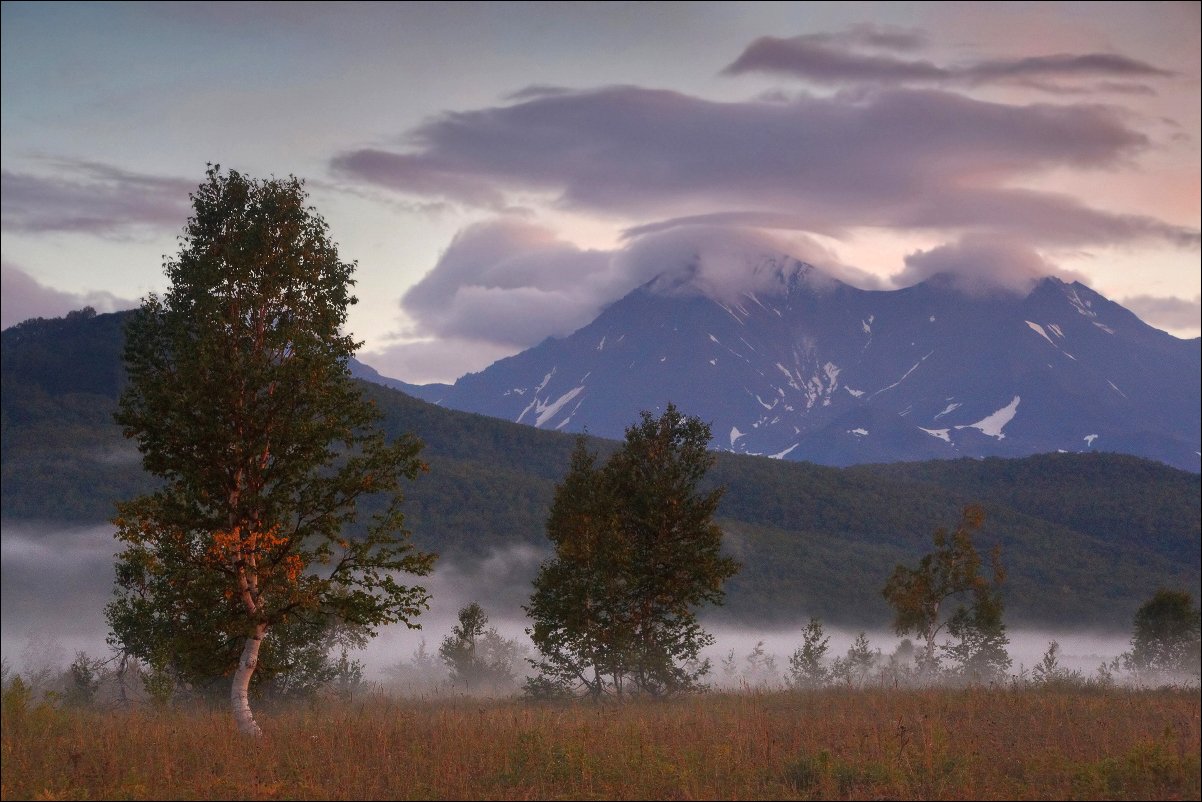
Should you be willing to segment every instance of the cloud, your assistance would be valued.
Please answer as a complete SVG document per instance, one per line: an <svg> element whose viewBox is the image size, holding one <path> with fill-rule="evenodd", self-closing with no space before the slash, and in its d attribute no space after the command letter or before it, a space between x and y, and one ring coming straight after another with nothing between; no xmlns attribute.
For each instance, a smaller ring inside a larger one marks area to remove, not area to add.
<svg viewBox="0 0 1202 802"><path fill-rule="evenodd" d="M676 226L644 234L629 241L624 249L615 252L614 259L625 266L623 274L656 279L652 288L667 293L699 294L728 302L745 293L775 292L781 289L777 267L787 268L790 259L819 267L820 273L813 276L816 289L830 278L863 288L883 289L884 285L876 276L842 263L832 251L806 235L782 236L757 229L707 223Z"/></svg>
<svg viewBox="0 0 1202 802"><path fill-rule="evenodd" d="M529 346L552 334L563 335L588 322L599 312L598 297L607 297L614 283L626 284L614 272L615 266L608 252L581 249L556 237L552 231L523 220L501 217L460 230L429 274L407 291L400 303L422 334L484 340L514 346Z"/></svg>
<svg viewBox="0 0 1202 802"><path fill-rule="evenodd" d="M936 276L946 276L957 290L970 295L980 295L1000 291L1024 295L1029 292L1037 281L1047 276L1056 275L1068 281L1084 280L1079 274L1059 269L1045 260L1039 253L1027 246L992 237L969 235L959 241L924 251L917 251L906 256L904 269L892 277L894 284L900 287L911 286Z"/></svg>
<svg viewBox="0 0 1202 802"><path fill-rule="evenodd" d="M786 101L714 102L674 92L617 86L587 91L538 93L510 104L442 115L410 131L408 151L366 149L342 154L332 161L333 169L346 178L415 195L449 198L487 208L499 208L539 192L561 207L634 221L713 220L715 215L740 216L740 224L776 227L787 218L795 229L829 234L855 226L912 227L941 230L1026 232L1034 241L1076 245L1144 238L1196 244L1198 232L1142 217L1114 215L1057 194L1015 190L1013 184L1055 168L1108 169L1123 166L1151 144L1117 109L1094 104L1011 104L988 102L945 91L901 89L820 97L805 95Z"/></svg>
<svg viewBox="0 0 1202 802"><path fill-rule="evenodd" d="M436 382L450 382L467 373L480 371L502 358L513 355L518 349L514 346L476 339L444 336L440 338L389 344L359 353L357 357L374 368L382 375L415 384L424 384Z"/></svg>
<svg viewBox="0 0 1202 802"><path fill-rule="evenodd" d="M682 226L634 237L616 250L585 250L561 239L548 229L526 220L499 218L467 227L458 233L433 269L404 295L400 304L415 324L413 335L449 337L510 347L529 347L550 336L565 336L592 321L606 305L663 273L686 281L692 289L712 297L727 297L755 288L755 269L766 261L787 255L817 264L833 275L871 281L866 273L840 264L831 252L805 236L782 238L752 229L709 225Z"/></svg>
<svg viewBox="0 0 1202 802"><path fill-rule="evenodd" d="M63 650L86 649L94 655L105 653L104 638L106 629L103 613L104 602L111 597L113 582L113 554L116 548L112 527L107 525L61 528L17 520L5 520L0 547L0 614L3 626L0 638L6 655L12 655L24 638L43 638L62 639Z"/></svg>
<svg viewBox="0 0 1202 802"><path fill-rule="evenodd" d="M893 221L901 227L957 229L980 232L991 232L1024 238L1030 243L1049 245L1106 245L1142 240L1158 241L1185 249L1199 247L1200 232L1141 215L1111 213L1089 207L1072 197L1065 194L1008 188L973 189L962 188L947 194L932 193L916 200Z"/></svg>
<svg viewBox="0 0 1202 802"><path fill-rule="evenodd" d="M196 188L196 183L182 179L133 172L109 165L81 160L53 160L51 174L38 174L3 170L0 174L0 217L4 229L33 233L50 232L76 232L115 236L126 235L138 229L153 228L181 229L190 212L189 192Z"/></svg>
<svg viewBox="0 0 1202 802"><path fill-rule="evenodd" d="M1191 300L1172 297L1139 295L1123 298L1117 302L1128 309L1147 322L1166 329L1196 332L1202 329L1202 296L1197 295Z"/></svg>
<svg viewBox="0 0 1202 802"><path fill-rule="evenodd" d="M843 83L867 81L894 84L924 81L937 82L947 80L947 71L928 61L904 59L888 55L870 55L853 53L841 47L828 37L799 36L793 38L761 37L752 42L737 59L722 70L724 74L737 75L749 72L781 73L821 83Z"/></svg>
<svg viewBox="0 0 1202 802"><path fill-rule="evenodd" d="M9 262L0 262L0 328L6 328L28 319L38 317L60 317L71 311L90 305L99 312L110 312L139 306L138 301L118 297L108 292L98 291L79 293L64 292L45 286L19 267Z"/></svg>
<svg viewBox="0 0 1202 802"><path fill-rule="evenodd" d="M353 176L371 175L374 183L390 186L402 186L413 194L439 197L483 208L499 209L505 205L502 193L486 182L439 167L436 163L410 156L371 149L364 149L336 157L331 166L337 174Z"/></svg>
<svg viewBox="0 0 1202 802"><path fill-rule="evenodd" d="M412 382L447 381L553 336L565 336L592 321L606 306L653 279L665 277L658 287L663 292L696 292L721 299L774 286L775 278L763 265L789 257L814 264L831 276L862 287L882 288L879 278L840 262L832 252L804 234L776 235L750 228L727 225L679 223L665 229L630 235L621 247L611 250L583 249L558 237L553 231L529 220L501 217L461 229L432 270L403 296L401 306L412 323L405 336L439 339L394 344L363 357L384 374Z"/></svg>
<svg viewBox="0 0 1202 802"><path fill-rule="evenodd" d="M1156 79L1174 76L1173 72L1115 53L1061 53L1037 56L983 60L952 65L941 65L925 60L862 52L864 47L879 47L882 40L860 34L853 30L840 34L815 34L786 38L766 36L756 39L722 73L729 75L762 72L786 75L819 84L840 85L863 84L897 86L907 84L966 86L1006 83L1020 83L1031 88L1059 91L1062 87L1055 80L1106 79ZM922 44L921 37L915 34L906 40L914 50Z"/></svg>

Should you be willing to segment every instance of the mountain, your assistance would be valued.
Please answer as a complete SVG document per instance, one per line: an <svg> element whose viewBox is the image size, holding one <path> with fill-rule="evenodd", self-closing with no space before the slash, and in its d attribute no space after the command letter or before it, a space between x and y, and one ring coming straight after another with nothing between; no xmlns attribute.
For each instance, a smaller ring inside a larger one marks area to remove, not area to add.
<svg viewBox="0 0 1202 802"><path fill-rule="evenodd" d="M349 371L353 378L391 388L424 400L433 400L445 393L451 385L434 383L425 385L416 385L382 375L374 368L356 359L352 358L349 365Z"/></svg>
<svg viewBox="0 0 1202 802"><path fill-rule="evenodd" d="M849 626L882 627L890 615L879 590L898 561L912 564L930 548L933 529L954 524L964 503L982 502L988 517L978 541L984 547L1000 544L1007 569L1007 621L1126 628L1138 606L1160 586L1191 589L1199 584L1202 488L1198 475L1130 456L1092 453L1040 455L1021 459L962 459L839 468L721 453L706 482L726 488L718 512L726 549L745 566L728 584L728 602L718 613L736 622L791 623L810 615ZM115 502L152 490L156 481L143 472L137 451L111 419L124 379L120 358L126 313L102 315L75 313L63 319L28 321L0 333L0 514L6 535L32 528L51 541L66 529L103 523L113 516ZM547 550L544 527L555 484L566 472L574 439L564 434L446 409L374 383L360 386L380 410L389 437L412 431L423 441L430 471L407 489L403 508L418 545L441 553L440 566L457 571L476 595L518 615L530 593L530 580ZM591 446L607 455L617 443L594 438Z"/></svg>
<svg viewBox="0 0 1202 802"><path fill-rule="evenodd" d="M447 386L412 391L450 408L490 415L542 428L619 438L642 410L662 410L668 402L713 424L716 449L835 465L961 457L1016 456L1050 452L1116 451L1155 459L1192 471L1199 471L1202 352L1199 339L1181 340L1141 322L1135 315L1082 284L1044 278L1024 297L999 290L966 292L946 275L897 291L861 291L788 257L765 257L749 267L751 288L736 292L708 286L696 268L656 278L608 307L592 322L564 339L551 339Z"/></svg>

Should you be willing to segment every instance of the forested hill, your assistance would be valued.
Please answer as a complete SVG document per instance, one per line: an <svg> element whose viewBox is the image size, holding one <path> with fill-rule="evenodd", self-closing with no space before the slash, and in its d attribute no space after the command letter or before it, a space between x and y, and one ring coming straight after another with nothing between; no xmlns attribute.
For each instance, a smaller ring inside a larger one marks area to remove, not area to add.
<svg viewBox="0 0 1202 802"><path fill-rule="evenodd" d="M879 589L897 561L914 561L929 548L933 528L954 525L963 503L982 502L989 518L978 542L984 549L1000 542L1009 573L1006 592L1009 621L1127 627L1137 606L1160 586L1197 589L1200 577L1200 476L1128 456L1092 453L1043 455L1021 459L934 461L837 469L720 453L710 480L727 487L719 513L729 549L745 566L729 584L724 616L761 623L817 614L830 622L880 627L889 620ZM0 335L2 394L2 513L5 520L52 521L70 525L102 522L112 516L114 502L152 487L135 451L110 418L123 380L119 358L124 315L74 314L64 319L28 321ZM405 506L417 542L459 563L522 545L544 548L543 525L555 483L567 467L572 437L431 405L386 387L364 383L363 390L381 407L389 433L415 432L425 443L430 472L413 485ZM526 560L506 583L517 601L528 593L533 564ZM595 441L603 452L615 444Z"/></svg>

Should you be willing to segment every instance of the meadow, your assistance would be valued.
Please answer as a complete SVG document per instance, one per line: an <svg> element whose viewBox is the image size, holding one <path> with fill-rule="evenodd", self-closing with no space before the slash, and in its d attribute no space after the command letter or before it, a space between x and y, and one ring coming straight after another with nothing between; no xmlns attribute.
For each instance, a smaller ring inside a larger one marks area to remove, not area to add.
<svg viewBox="0 0 1202 802"><path fill-rule="evenodd" d="M460 699L403 699L380 695L287 708L262 707L257 715L266 735L256 740L238 736L226 707L156 710L146 706L125 710L73 709L6 697L2 721L0 798L15 799L923 799L1199 799L1200 701L1198 689L1073 688L851 689L703 694L669 701L602 704Z"/></svg>

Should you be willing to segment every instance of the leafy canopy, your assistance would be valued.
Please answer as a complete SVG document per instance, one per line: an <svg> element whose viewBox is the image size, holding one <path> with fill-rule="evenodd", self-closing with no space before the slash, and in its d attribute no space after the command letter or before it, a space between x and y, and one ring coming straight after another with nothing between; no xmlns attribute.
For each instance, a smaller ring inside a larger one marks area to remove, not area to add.
<svg viewBox="0 0 1202 802"><path fill-rule="evenodd" d="M440 645L439 656L450 671L450 678L453 685L469 690L481 689L499 691L510 689L515 683L514 664L522 648L519 643L503 638L495 627L488 627L488 617L481 605L474 601L458 610L458 623Z"/></svg>
<svg viewBox="0 0 1202 802"><path fill-rule="evenodd" d="M1131 664L1135 669L1167 672L1183 672L1197 674L1199 670L1200 636L1202 629L1202 613L1189 592L1160 589L1138 609L1134 619L1134 630L1132 639Z"/></svg>
<svg viewBox="0 0 1202 802"><path fill-rule="evenodd" d="M641 423L628 428L623 446L601 467L579 437L567 475L557 488L546 529L556 555L541 567L527 612L534 623L529 632L541 656L534 664L539 673L530 689L539 692L582 689L590 695L637 693L667 695L694 689L710 666L698 654L714 640L695 619L700 605L722 603L722 583L739 569L735 561L721 554L722 532L712 520L723 490L700 493L698 486L715 459L708 449L710 426L680 413L671 403L658 419L644 411Z"/></svg>
<svg viewBox="0 0 1202 802"><path fill-rule="evenodd" d="M410 620L428 605L424 589L399 584L394 572L429 573L434 556L414 551L403 526L401 482L424 471L419 442L409 435L389 443L377 429L378 412L361 397L349 375L347 362L359 344L344 332L354 264L340 261L324 220L307 204L302 182L295 178L258 181L210 165L206 180L192 196L194 213L187 223L178 256L164 263L171 287L162 298L150 294L127 328L124 356L128 379L115 419L138 444L146 470L163 480L161 490L118 505L117 536L125 545L117 566L117 598L106 610L115 642L143 660L167 661L189 682L231 672L242 640L272 627L277 635L275 659L265 653L258 682L288 663L287 651L317 641L336 620L368 632L380 624ZM371 498L371 520L359 521L359 503Z"/></svg>
<svg viewBox="0 0 1202 802"><path fill-rule="evenodd" d="M957 661L965 675L977 679L992 679L1011 664L1005 648L1008 643L1002 618L1003 607L1000 590L1005 577L998 547L991 552L992 580L982 574L982 559L973 542L973 535L984 523L984 510L978 505L968 505L963 510L961 520L952 533L941 527L933 535L934 550L923 557L916 569L898 564L881 592L895 611L893 626L898 635L915 634L924 639L925 647L919 658L919 669L928 674L937 670L936 639L945 627L955 640L944 646L943 651ZM971 602L967 607L961 602L949 616L946 605L949 601L959 601L966 598Z"/></svg>

